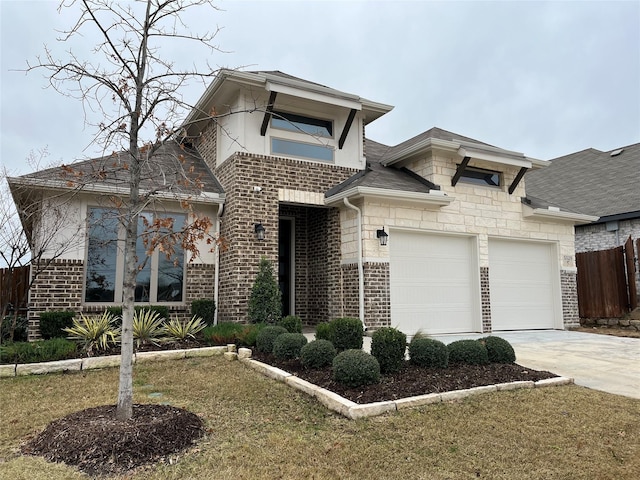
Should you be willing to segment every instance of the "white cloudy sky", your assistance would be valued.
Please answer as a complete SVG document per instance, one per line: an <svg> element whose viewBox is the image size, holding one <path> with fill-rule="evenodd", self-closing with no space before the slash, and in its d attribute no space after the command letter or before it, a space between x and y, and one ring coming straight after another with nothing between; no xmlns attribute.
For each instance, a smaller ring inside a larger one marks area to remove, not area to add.
<svg viewBox="0 0 640 480"><path fill-rule="evenodd" d="M537 158L548 159L590 147L606 150L640 142L640 1L534 1L446 1L227 1L217 3L224 11L202 15L190 24L194 28L221 26L218 42L228 53L214 55L208 60L214 65L252 70L278 70L392 106L396 109L367 127L367 137L392 146L435 126ZM93 131L84 127L82 105L49 89L42 74L15 72L42 53L45 44L62 55L65 47L56 43L56 30L71 26L74 18L68 13L58 14L55 1L0 0L1 60L1 160L16 173L29 173L25 160L31 150L48 149L51 161L66 163L98 153L91 143ZM195 101L204 89L196 86L184 96ZM91 35L84 35L84 46L92 44ZM188 53L179 53L190 62Z"/></svg>

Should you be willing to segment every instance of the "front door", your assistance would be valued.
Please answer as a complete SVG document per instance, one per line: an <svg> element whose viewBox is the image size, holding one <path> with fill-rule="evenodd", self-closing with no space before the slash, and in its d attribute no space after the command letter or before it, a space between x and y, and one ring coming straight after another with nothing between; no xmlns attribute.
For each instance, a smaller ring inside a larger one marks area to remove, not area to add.
<svg viewBox="0 0 640 480"><path fill-rule="evenodd" d="M279 285L282 296L282 315L285 316L295 314L294 310L293 297L294 278L293 273L293 254L294 250L293 239L293 219L281 218L279 221L279 252L278 277Z"/></svg>

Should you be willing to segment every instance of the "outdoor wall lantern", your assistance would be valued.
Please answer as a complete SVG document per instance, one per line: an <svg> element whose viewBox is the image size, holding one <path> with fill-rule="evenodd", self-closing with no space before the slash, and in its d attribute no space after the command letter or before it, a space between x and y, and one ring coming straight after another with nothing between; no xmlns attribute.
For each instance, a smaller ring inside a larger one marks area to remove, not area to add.
<svg viewBox="0 0 640 480"><path fill-rule="evenodd" d="M376 235L379 240L381 246L386 246L388 241L388 234L385 232L384 227L380 230L380 229L377 230L377 234Z"/></svg>
<svg viewBox="0 0 640 480"><path fill-rule="evenodd" d="M254 229L256 236L257 240L262 241L265 239L265 228L261 223L257 223L255 224L254 225Z"/></svg>

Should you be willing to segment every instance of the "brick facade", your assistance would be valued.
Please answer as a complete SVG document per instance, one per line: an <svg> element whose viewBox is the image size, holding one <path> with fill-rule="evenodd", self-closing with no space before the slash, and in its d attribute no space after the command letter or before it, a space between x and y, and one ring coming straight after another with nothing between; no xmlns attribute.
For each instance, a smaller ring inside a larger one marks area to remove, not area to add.
<svg viewBox="0 0 640 480"><path fill-rule="evenodd" d="M363 266L365 287L364 291L365 309L365 316L367 328L374 330L381 327L391 326L390 276L388 262L365 262Z"/></svg>
<svg viewBox="0 0 640 480"><path fill-rule="evenodd" d="M221 234L225 247L220 254L219 321L247 322L248 299L258 268L259 259L263 256L277 266L279 217L292 214L296 221L296 249L301 249L296 258L296 312L308 325L331 319L340 309L340 300L333 291L333 286L339 284L340 238L340 224L337 210L314 205L298 206L296 210L280 202L279 190L286 189L321 194L354 174L355 169L268 156L237 153L215 168L215 173L225 191L225 206L221 221ZM261 223L266 229L265 241L257 241L254 231L255 223ZM215 160L206 157L206 151L201 153L212 168ZM301 258L306 251L307 259Z"/></svg>
<svg viewBox="0 0 640 480"><path fill-rule="evenodd" d="M492 330L491 311L490 289L489 274L489 267L480 267L480 280L481 296L482 318L482 332L489 332Z"/></svg>
<svg viewBox="0 0 640 480"><path fill-rule="evenodd" d="M563 270L561 273L561 292L562 300L563 322L565 328L579 326L580 322L578 305L577 288L577 276L576 272Z"/></svg>

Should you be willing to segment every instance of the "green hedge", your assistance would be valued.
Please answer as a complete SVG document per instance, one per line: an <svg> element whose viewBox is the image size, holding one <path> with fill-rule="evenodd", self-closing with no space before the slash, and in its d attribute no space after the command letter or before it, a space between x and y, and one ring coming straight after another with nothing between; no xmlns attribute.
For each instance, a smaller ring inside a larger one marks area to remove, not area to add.
<svg viewBox="0 0 640 480"><path fill-rule="evenodd" d="M0 347L0 363L8 364L21 363L34 363L63 360L68 359L77 358L77 347L76 343L62 338L53 338L48 340L42 340L34 342L17 342Z"/></svg>
<svg viewBox="0 0 640 480"><path fill-rule="evenodd" d="M216 308L215 301L211 299L196 299L191 302L191 314L201 318L209 326L214 325L215 316L215 312Z"/></svg>
<svg viewBox="0 0 640 480"><path fill-rule="evenodd" d="M393 373L399 371L404 362L406 349L406 335L395 328L387 327L383 327L374 332L372 336L371 353L379 362L381 373Z"/></svg>
<svg viewBox="0 0 640 480"><path fill-rule="evenodd" d="M60 338L64 338L68 335L63 330L64 328L68 328L72 326L75 312L71 311L48 311L39 313L40 332L43 339Z"/></svg>

